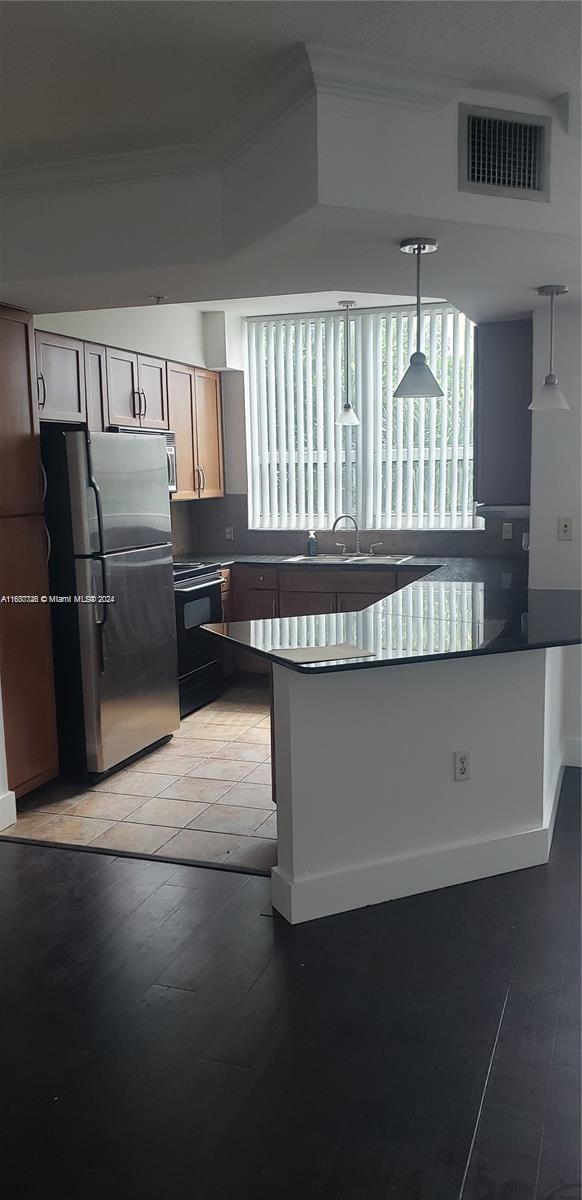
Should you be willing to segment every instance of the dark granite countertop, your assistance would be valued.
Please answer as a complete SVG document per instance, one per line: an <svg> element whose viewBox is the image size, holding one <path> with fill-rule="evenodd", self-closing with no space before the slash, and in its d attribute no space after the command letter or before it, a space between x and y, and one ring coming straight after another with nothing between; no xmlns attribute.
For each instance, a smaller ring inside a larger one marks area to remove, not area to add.
<svg viewBox="0 0 582 1200"><path fill-rule="evenodd" d="M484 557L451 557L405 556L403 563L388 562L379 556L355 561L348 555L345 560L340 556L317 555L308 560L301 556L271 555L233 555L201 555L201 560L205 563L226 568L238 565L286 567L284 569L310 570L314 568L334 571L341 570L360 571L376 570L384 572L393 571L407 571L425 568L431 572L430 579L437 580L487 582L488 586L497 586L502 588L523 587L527 584L527 556L502 558Z"/></svg>
<svg viewBox="0 0 582 1200"><path fill-rule="evenodd" d="M402 565L402 570L431 567L430 574L362 611L267 619L206 626L209 632L271 661L304 673L336 671L578 644L582 642L580 590L527 590L525 559L462 558L429 558L417 556ZM234 556L213 557L213 561L226 567L241 562L269 565L291 565L284 556ZM325 661L300 661L286 657L288 651L306 650L306 660L320 648L328 656ZM346 569L369 569L370 563L345 564ZM343 646L352 646L351 657L341 656ZM328 657L337 647L337 658Z"/></svg>

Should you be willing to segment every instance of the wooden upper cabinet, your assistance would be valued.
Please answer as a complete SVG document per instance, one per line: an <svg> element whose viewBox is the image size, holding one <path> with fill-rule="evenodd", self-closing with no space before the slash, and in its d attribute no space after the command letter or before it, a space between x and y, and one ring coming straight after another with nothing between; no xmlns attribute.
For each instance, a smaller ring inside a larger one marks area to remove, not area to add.
<svg viewBox="0 0 582 1200"><path fill-rule="evenodd" d="M141 427L168 429L168 404L166 374L166 363L162 360L138 354L138 370L139 388L142 402L141 409Z"/></svg>
<svg viewBox="0 0 582 1200"><path fill-rule="evenodd" d="M84 348L87 409L87 421L90 431L98 432L106 429L108 421L107 390L107 375L106 352L105 347L85 342Z"/></svg>
<svg viewBox="0 0 582 1200"><path fill-rule="evenodd" d="M222 427L222 410L220 384L220 377L217 372L195 369L195 382L197 454L200 473L200 496L204 499L224 496L224 469Z"/></svg>
<svg viewBox="0 0 582 1200"><path fill-rule="evenodd" d="M32 318L18 310L0 307L0 517L43 512L43 491L40 453L38 413L35 387Z"/></svg>
<svg viewBox="0 0 582 1200"><path fill-rule="evenodd" d="M87 414L86 403L84 351L83 342L74 339L37 330L35 336L38 406L41 419L62 422L85 422Z"/></svg>
<svg viewBox="0 0 582 1200"><path fill-rule="evenodd" d="M138 356L132 352L107 348L106 352L108 399L108 424L124 426L140 426L140 412L143 407L143 401L139 394Z"/></svg>
<svg viewBox="0 0 582 1200"><path fill-rule="evenodd" d="M168 363L168 403L170 428L174 431L176 439L176 463L177 489L172 498L176 499L199 498L199 493L196 457L195 388L194 369L181 364Z"/></svg>
<svg viewBox="0 0 582 1200"><path fill-rule="evenodd" d="M50 608L46 603L8 604L0 606L0 676L2 691L8 782L18 797L54 777L58 771L58 756L54 688ZM0 594L46 595L49 591L48 568L48 539L42 515L1 518L0 541Z"/></svg>

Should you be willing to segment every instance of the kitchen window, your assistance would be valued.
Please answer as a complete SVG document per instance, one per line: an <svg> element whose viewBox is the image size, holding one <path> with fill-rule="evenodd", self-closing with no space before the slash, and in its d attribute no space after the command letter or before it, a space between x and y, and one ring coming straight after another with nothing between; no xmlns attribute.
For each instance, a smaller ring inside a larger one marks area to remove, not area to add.
<svg viewBox="0 0 582 1200"><path fill-rule="evenodd" d="M416 339L416 314L412 307L351 311L349 318L349 394L361 425L342 429L335 423L345 396L344 355L345 316L339 312L247 319L247 408L250 528L329 528L340 512L354 513L363 528L394 529L467 529L483 525L473 509L473 324L451 305L435 304L424 306L421 319L424 352L444 392L442 399L395 400L392 393L405 370Z"/></svg>

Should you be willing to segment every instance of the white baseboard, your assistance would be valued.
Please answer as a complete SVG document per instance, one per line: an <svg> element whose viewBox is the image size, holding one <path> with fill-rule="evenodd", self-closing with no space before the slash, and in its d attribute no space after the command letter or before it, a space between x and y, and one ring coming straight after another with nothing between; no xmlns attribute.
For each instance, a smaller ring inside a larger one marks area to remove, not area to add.
<svg viewBox="0 0 582 1200"><path fill-rule="evenodd" d="M272 905L292 924L298 923L386 901L538 865L548 862L551 831L545 826L480 842L466 843L442 849L370 863L291 881L280 868L274 867L272 874Z"/></svg>
<svg viewBox="0 0 582 1200"><path fill-rule="evenodd" d="M566 738L564 764L567 766L582 767L582 738L570 737Z"/></svg>
<svg viewBox="0 0 582 1200"><path fill-rule="evenodd" d="M16 804L15 797L13 792L7 792L0 795L0 830L5 829L16 821Z"/></svg>

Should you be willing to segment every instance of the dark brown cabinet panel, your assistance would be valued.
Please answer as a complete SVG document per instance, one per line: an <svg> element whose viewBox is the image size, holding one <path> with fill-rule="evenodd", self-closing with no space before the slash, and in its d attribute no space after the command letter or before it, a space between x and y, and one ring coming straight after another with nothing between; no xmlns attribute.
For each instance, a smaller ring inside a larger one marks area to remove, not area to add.
<svg viewBox="0 0 582 1200"><path fill-rule="evenodd" d="M89 429L96 432L106 429L108 421L106 351L104 346L85 343L84 348L86 393L87 401L87 421Z"/></svg>
<svg viewBox="0 0 582 1200"><path fill-rule="evenodd" d="M168 404L166 374L166 363L162 360L138 354L138 371L139 389L141 397L141 425L145 428L153 428L168 429Z"/></svg>
<svg viewBox="0 0 582 1200"><path fill-rule="evenodd" d="M109 425L140 426L140 414L143 407L143 401L139 393L138 356L132 352L106 348Z"/></svg>
<svg viewBox="0 0 582 1200"><path fill-rule="evenodd" d="M279 616L286 617L318 614L325 613L331 613L336 611L336 592L307 592L293 591L291 592L280 592L279 597Z"/></svg>
<svg viewBox="0 0 582 1200"><path fill-rule="evenodd" d="M195 373L197 458L200 475L200 496L205 499L224 496L224 476L220 377L218 373L197 369Z"/></svg>
<svg viewBox="0 0 582 1200"><path fill-rule="evenodd" d="M244 620L271 619L279 615L279 594L276 590L250 588L241 593L237 592L236 620Z"/></svg>
<svg viewBox="0 0 582 1200"><path fill-rule="evenodd" d="M8 778L9 785L19 797L55 776L58 771L58 760L50 614L49 605L41 603L6 604L0 605L0 675L2 690ZM39 596L48 594L48 540L43 516L0 517L0 593Z"/></svg>
<svg viewBox="0 0 582 1200"><path fill-rule="evenodd" d="M337 594L337 612L356 612L361 611L378 602L384 598L389 593L385 592L373 593L361 593L357 592L347 593L342 592Z"/></svg>
<svg viewBox="0 0 582 1200"><path fill-rule="evenodd" d="M83 343L74 339L36 330L35 335L36 361L39 411L41 419L63 422L84 422L86 418L86 403L84 349Z"/></svg>
<svg viewBox="0 0 582 1200"><path fill-rule="evenodd" d="M397 589L399 590L420 579L432 573L435 567L429 568L422 568L406 570L398 570L397 575Z"/></svg>
<svg viewBox="0 0 582 1200"><path fill-rule="evenodd" d="M0 308L0 517L43 512L43 495L36 393L34 383L34 366L32 318L25 313L7 308Z"/></svg>
<svg viewBox="0 0 582 1200"><path fill-rule="evenodd" d="M167 363L169 424L176 437L176 461L177 489L173 496L174 500L199 498L196 458L195 389L194 369L181 364Z"/></svg>

